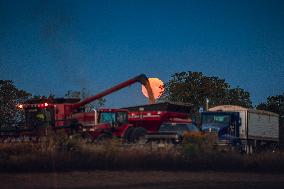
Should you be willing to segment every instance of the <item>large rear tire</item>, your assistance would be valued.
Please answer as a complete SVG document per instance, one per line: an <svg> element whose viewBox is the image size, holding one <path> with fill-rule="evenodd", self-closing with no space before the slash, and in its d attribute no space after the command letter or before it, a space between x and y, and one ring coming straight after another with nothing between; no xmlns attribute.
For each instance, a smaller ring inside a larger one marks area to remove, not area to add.
<svg viewBox="0 0 284 189"><path fill-rule="evenodd" d="M86 144L87 143L93 143L94 141L94 140L93 136L88 133L84 133L83 132L82 137Z"/></svg>
<svg viewBox="0 0 284 189"><path fill-rule="evenodd" d="M138 144L144 144L146 143L145 136L147 132L147 130L141 127L137 127L139 128L135 128L132 134L132 142Z"/></svg>
<svg viewBox="0 0 284 189"><path fill-rule="evenodd" d="M108 134L102 133L104 134L99 135L95 140L94 142L97 144L101 145L104 144L110 143L110 142L112 138L112 136Z"/></svg>
<svg viewBox="0 0 284 189"><path fill-rule="evenodd" d="M132 143L133 142L132 139L132 135L135 129L136 128L130 127L126 130L126 131L123 137L123 138L126 143Z"/></svg>

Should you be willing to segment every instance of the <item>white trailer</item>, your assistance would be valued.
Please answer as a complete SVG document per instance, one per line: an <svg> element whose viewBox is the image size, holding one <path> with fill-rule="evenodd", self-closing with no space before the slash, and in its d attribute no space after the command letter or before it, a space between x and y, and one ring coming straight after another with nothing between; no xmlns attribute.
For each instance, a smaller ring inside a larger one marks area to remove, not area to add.
<svg viewBox="0 0 284 189"><path fill-rule="evenodd" d="M279 115L271 112L260 110L250 109L239 106L229 105L220 105L222 106L217 106L209 109L210 112L221 112L219 111L228 112L238 112L240 116L239 137L244 145L247 152L250 153L260 148L269 147L267 148L272 148L279 143Z"/></svg>

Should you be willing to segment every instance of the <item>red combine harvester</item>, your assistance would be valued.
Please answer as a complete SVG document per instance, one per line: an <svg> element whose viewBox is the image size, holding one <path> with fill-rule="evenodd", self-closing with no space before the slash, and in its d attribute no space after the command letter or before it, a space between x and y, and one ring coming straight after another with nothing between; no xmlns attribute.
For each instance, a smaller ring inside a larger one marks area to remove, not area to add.
<svg viewBox="0 0 284 189"><path fill-rule="evenodd" d="M77 133L81 133L83 137L90 141L107 139L109 138L118 137L123 139L128 142L135 142L145 135L147 131L157 131L162 122L180 119L188 119L188 113L177 113L176 108L173 112L167 108L171 106L164 104L155 104L153 93L147 78L144 74L138 76L119 84L96 95L83 100L71 98L71 99L60 98L54 99L32 99L20 107L25 111L25 127L23 128L9 130L9 132L4 131L0 131L2 139L13 136L17 137L22 136L41 136L44 130L51 127L53 130L64 129L70 134ZM120 109L101 109L98 111L85 112L85 105L130 85L135 83L138 82L144 85L149 95L149 101L150 105L146 105L138 107L132 107Z"/></svg>
<svg viewBox="0 0 284 189"><path fill-rule="evenodd" d="M99 112L97 117L97 111L91 112L84 112L84 106L89 103L121 89L131 85L138 82L145 86L149 95L149 104L155 103L155 101L151 87L147 77L143 74L140 75L112 87L94 96L85 99L81 101L78 99L67 99L63 98L51 99L31 99L24 104L19 106L20 109L23 109L25 116L25 123L21 125L21 127L12 126L10 127L0 129L0 134L1 140L11 139L16 140L20 138L33 136L37 137L43 134L42 131L47 129L41 129L50 126L55 130L60 129L66 129L70 133L84 131L84 127L93 128L113 127L111 124L102 126L98 120L106 121L99 118L103 116L111 114L115 116L115 121L117 121L116 116L120 116L120 114L127 114L125 110L113 109L110 111L103 112L103 110Z"/></svg>

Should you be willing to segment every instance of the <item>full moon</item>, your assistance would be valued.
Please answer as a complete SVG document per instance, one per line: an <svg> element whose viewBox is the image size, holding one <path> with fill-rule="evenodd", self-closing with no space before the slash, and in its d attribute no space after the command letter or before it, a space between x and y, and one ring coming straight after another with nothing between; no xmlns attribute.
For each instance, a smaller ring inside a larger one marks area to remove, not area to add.
<svg viewBox="0 0 284 189"><path fill-rule="evenodd" d="M160 79L156 78L148 78L148 80L152 89L155 100L156 99L160 97L164 91L163 83ZM142 86L142 92L144 96L148 98L148 93L145 87L144 86L143 84Z"/></svg>

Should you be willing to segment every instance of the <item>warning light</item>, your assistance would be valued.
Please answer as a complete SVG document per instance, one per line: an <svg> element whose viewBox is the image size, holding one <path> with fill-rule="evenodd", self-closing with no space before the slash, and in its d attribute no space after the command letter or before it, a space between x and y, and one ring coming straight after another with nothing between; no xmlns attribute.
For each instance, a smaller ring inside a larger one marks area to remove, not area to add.
<svg viewBox="0 0 284 189"><path fill-rule="evenodd" d="M18 108L23 109L23 105L21 103L20 105L19 103Z"/></svg>
<svg viewBox="0 0 284 189"><path fill-rule="evenodd" d="M52 107L55 105L51 104L50 104L46 102L44 103L35 105L35 107L44 108Z"/></svg>

